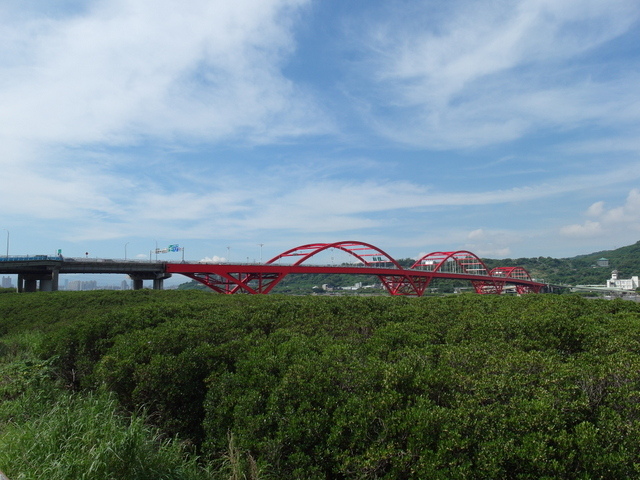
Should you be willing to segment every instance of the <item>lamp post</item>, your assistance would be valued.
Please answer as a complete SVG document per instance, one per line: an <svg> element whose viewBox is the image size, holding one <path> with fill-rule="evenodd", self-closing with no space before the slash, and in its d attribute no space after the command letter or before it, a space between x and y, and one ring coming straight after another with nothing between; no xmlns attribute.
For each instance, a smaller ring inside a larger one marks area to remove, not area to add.
<svg viewBox="0 0 640 480"><path fill-rule="evenodd" d="M262 264L262 248L264 244L262 243L257 244L260 246L260 264Z"/></svg>
<svg viewBox="0 0 640 480"><path fill-rule="evenodd" d="M9 249L10 233L8 229L5 229L7 233L6 248L6 257L8 260L9 254Z"/></svg>
<svg viewBox="0 0 640 480"><path fill-rule="evenodd" d="M157 263L158 249L158 244L157 240L153 240L155 241L155 260Z"/></svg>
<svg viewBox="0 0 640 480"><path fill-rule="evenodd" d="M127 245L131 242L126 242L124 246L124 259L127 260Z"/></svg>

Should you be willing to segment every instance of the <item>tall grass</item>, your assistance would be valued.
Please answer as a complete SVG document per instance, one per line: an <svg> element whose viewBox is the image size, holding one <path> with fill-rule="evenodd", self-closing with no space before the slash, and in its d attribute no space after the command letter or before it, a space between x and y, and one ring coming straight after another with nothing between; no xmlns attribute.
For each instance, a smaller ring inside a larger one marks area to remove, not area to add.
<svg viewBox="0 0 640 480"><path fill-rule="evenodd" d="M44 361L34 356L34 350L43 335L36 332L23 332L0 337L0 470L12 480L170 480L205 480L214 478L213 471L201 465L185 444L176 439L161 438L158 430L149 425L144 415L126 415L120 410L114 397L107 392L73 393L66 391L53 375L52 360Z"/></svg>
<svg viewBox="0 0 640 480"><path fill-rule="evenodd" d="M221 472L230 480L259 480L266 477L251 454L242 451L237 447L233 433L229 432L228 437L228 448L227 452L223 457L223 462Z"/></svg>
<svg viewBox="0 0 640 480"><path fill-rule="evenodd" d="M162 439L155 430L147 425L143 414L126 417L118 413L117 402L107 393L96 392L86 395L62 393L48 412L25 422L5 424L0 435L0 468L10 479L87 480L125 479L130 480L202 480L214 477L212 472L198 465L196 458L188 455L185 445L176 439Z"/></svg>

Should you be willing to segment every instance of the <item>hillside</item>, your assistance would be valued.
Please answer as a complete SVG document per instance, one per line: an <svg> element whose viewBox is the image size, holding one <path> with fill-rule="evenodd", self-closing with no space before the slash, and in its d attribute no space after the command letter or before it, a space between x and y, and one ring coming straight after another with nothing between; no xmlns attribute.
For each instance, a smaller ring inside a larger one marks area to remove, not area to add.
<svg viewBox="0 0 640 480"><path fill-rule="evenodd" d="M611 271L615 269L619 271L621 278L628 278L634 275L640 275L640 241L635 244L612 250L608 250L567 258L557 259L549 257L505 259L500 260L490 259L484 259L489 267L512 265L522 266L529 271L533 278L540 279L553 283L574 285L579 284L604 284L611 276ZM598 267L597 262L601 257L609 260L609 267Z"/></svg>

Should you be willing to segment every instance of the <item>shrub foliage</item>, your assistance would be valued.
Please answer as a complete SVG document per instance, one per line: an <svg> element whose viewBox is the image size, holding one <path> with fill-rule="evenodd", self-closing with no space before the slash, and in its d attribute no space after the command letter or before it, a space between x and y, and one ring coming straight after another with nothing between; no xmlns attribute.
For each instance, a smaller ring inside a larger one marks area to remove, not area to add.
<svg viewBox="0 0 640 480"><path fill-rule="evenodd" d="M463 295L437 298L222 296L196 291L152 292L148 291L3 295L0 301L0 327L6 336L34 330L46 332L36 351L69 389L80 392L107 389L130 413L143 409L167 439L176 437L193 444L199 455L216 465L226 465L233 457L236 478L370 479L425 478L632 478L640 476L640 305L632 302L588 300L573 296L533 295L522 297Z"/></svg>

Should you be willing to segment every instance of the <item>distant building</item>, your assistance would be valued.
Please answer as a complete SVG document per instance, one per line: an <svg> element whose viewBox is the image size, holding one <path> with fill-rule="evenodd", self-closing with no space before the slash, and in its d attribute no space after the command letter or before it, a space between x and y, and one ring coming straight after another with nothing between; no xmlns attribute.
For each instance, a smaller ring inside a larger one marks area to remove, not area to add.
<svg viewBox="0 0 640 480"><path fill-rule="evenodd" d="M618 278L618 270L613 270L612 274L611 279L607 280L607 288L617 288L631 291L635 290L640 286L639 277L637 276L632 276L631 279L622 279Z"/></svg>
<svg viewBox="0 0 640 480"><path fill-rule="evenodd" d="M88 291L97 289L97 281L84 281L76 280L74 281L69 281L66 285L66 290L73 291Z"/></svg>
<svg viewBox="0 0 640 480"><path fill-rule="evenodd" d="M600 267L609 267L609 260L605 258L601 258L597 260L597 266Z"/></svg>
<svg viewBox="0 0 640 480"><path fill-rule="evenodd" d="M2 288L12 288L12 284L11 277L2 277L2 284L1 282Z"/></svg>

